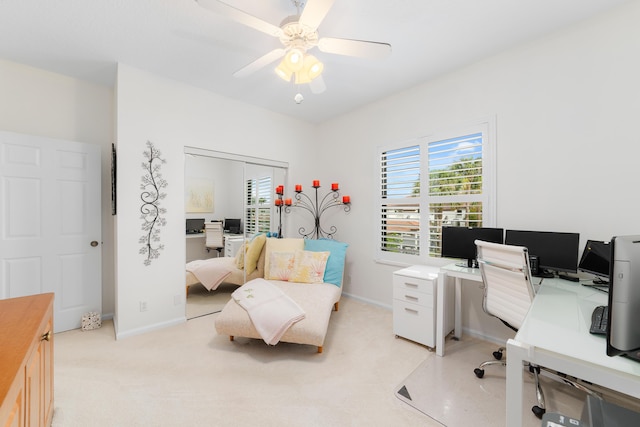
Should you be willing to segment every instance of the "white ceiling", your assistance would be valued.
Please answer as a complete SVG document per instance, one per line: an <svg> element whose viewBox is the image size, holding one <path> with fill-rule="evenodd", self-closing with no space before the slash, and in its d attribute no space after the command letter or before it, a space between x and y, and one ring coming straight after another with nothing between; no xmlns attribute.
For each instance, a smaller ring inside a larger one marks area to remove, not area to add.
<svg viewBox="0 0 640 427"><path fill-rule="evenodd" d="M313 52L325 65L323 76L327 87L325 93L314 95L305 84L299 89L306 99L299 106L293 100L297 87L278 78L273 71L274 64L242 79L232 77L232 73L271 50L281 46L278 39L223 18L201 7L193 0L0 0L0 58L107 85L113 85L117 61L122 63L273 111L318 123L521 43L535 39L621 4L627 0L337 0L318 29L320 36L386 42L392 44L392 54L384 60L370 60ZM297 11L290 0L224 0L229 4L276 25Z"/></svg>

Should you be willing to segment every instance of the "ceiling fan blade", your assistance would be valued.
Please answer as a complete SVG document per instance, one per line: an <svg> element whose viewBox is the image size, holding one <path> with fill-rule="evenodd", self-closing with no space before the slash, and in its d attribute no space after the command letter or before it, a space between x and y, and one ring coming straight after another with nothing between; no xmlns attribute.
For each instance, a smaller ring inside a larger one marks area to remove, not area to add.
<svg viewBox="0 0 640 427"><path fill-rule="evenodd" d="M262 32L276 37L280 36L282 32L280 28L261 19L253 16L241 10L227 4L219 0L195 0L201 7L233 20L244 25Z"/></svg>
<svg viewBox="0 0 640 427"><path fill-rule="evenodd" d="M278 48L266 54L237 71L232 75L239 78L245 77L271 63L284 56L285 50L281 48Z"/></svg>
<svg viewBox="0 0 640 427"><path fill-rule="evenodd" d="M326 90L326 86L324 81L321 75L311 81L309 84L310 89L313 94L318 94L322 93Z"/></svg>
<svg viewBox="0 0 640 427"><path fill-rule="evenodd" d="M391 44L385 43L335 38L325 38L320 39L318 42L318 49L323 52L342 55L350 56L373 59L381 59L387 56L391 53Z"/></svg>
<svg viewBox="0 0 640 427"><path fill-rule="evenodd" d="M319 26L332 6L335 0L308 0L299 19L299 23L316 30Z"/></svg>

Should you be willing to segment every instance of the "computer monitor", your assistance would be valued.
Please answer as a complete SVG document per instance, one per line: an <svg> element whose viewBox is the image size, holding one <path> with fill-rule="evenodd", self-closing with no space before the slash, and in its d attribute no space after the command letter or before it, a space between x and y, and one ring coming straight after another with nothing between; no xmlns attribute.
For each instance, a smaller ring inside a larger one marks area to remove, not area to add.
<svg viewBox="0 0 640 427"><path fill-rule="evenodd" d="M578 267L579 270L597 276L598 278L594 279L594 283L601 284L607 284L610 273L611 247L610 242L591 240L587 240ZM606 280L601 279L606 277Z"/></svg>
<svg viewBox="0 0 640 427"><path fill-rule="evenodd" d="M532 261L532 274L543 277L553 277L554 272L566 272L577 273L579 242L579 233L561 232L506 230L505 237L505 244L528 247L529 258L537 258L537 273Z"/></svg>
<svg viewBox="0 0 640 427"><path fill-rule="evenodd" d="M609 310L606 336L607 340L607 347L606 351L608 356L624 355L640 361L640 305L640 234L630 236L616 236L611 239L612 255L612 266L609 279L608 310Z"/></svg>
<svg viewBox="0 0 640 427"><path fill-rule="evenodd" d="M187 219L186 220L186 233L189 234L196 234L201 232L204 228L205 219L204 218L200 218L194 219L189 218Z"/></svg>
<svg viewBox="0 0 640 427"><path fill-rule="evenodd" d="M237 234L241 233L241 219L239 218L226 218L224 221L224 231L228 232L232 234Z"/></svg>
<svg viewBox="0 0 640 427"><path fill-rule="evenodd" d="M502 228L498 228L480 227L476 228L466 227L442 227L442 238L441 257L452 258L467 260L463 265L470 268L477 267L475 240L480 240L502 244L504 231Z"/></svg>

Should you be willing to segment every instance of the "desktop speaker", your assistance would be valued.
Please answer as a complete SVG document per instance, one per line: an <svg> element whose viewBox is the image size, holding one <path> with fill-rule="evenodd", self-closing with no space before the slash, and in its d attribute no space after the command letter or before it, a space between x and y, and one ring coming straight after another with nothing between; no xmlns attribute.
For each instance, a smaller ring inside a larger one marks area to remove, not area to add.
<svg viewBox="0 0 640 427"><path fill-rule="evenodd" d="M532 276L533 275L537 275L539 272L539 261L537 256L535 255L529 255L530 267Z"/></svg>

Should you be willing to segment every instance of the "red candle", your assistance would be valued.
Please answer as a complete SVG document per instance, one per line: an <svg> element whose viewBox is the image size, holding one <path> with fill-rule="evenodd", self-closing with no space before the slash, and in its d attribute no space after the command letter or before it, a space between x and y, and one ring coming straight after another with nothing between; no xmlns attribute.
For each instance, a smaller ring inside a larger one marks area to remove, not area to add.
<svg viewBox="0 0 640 427"><path fill-rule="evenodd" d="M302 192L302 185L298 184L296 184L295 187L295 191L299 193L300 192Z"/></svg>
<svg viewBox="0 0 640 427"><path fill-rule="evenodd" d="M285 198L285 205L290 206L292 205L292 200L291 198L287 198L286 200Z"/></svg>
<svg viewBox="0 0 640 427"><path fill-rule="evenodd" d="M281 206L282 204L282 200L278 198L279 199L275 199L275 205L277 206Z"/></svg>
<svg viewBox="0 0 640 427"><path fill-rule="evenodd" d="M279 195L283 194L284 190L283 186L281 185L277 187L276 188L276 194L281 194Z"/></svg>
<svg viewBox="0 0 640 427"><path fill-rule="evenodd" d="M313 185L311 185L315 188L321 187L320 186L320 181L318 180L313 180Z"/></svg>
<svg viewBox="0 0 640 427"><path fill-rule="evenodd" d="M332 191L336 191L340 188L339 187L338 183L332 183L331 185L331 189Z"/></svg>
<svg viewBox="0 0 640 427"><path fill-rule="evenodd" d="M350 204L350 196L343 196L343 200L342 198L343 204Z"/></svg>

